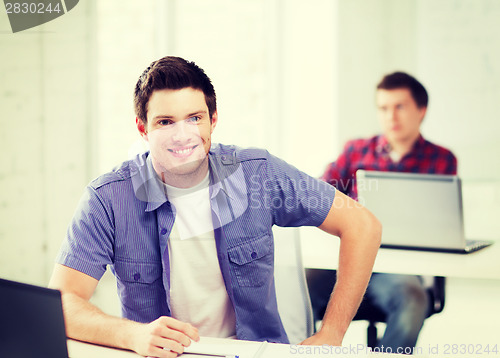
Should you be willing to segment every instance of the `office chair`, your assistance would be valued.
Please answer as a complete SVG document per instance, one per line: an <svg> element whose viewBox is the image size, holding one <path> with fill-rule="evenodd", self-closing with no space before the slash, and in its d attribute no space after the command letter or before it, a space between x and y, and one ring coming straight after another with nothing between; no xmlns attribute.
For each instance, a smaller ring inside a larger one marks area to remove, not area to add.
<svg viewBox="0 0 500 358"><path fill-rule="evenodd" d="M375 306L365 297L365 300L360 307L353 320L367 320L369 323L367 330L367 346L373 349L373 348L377 347L378 341L378 334L376 324L378 322L386 322L386 314ZM434 314L440 313L444 309L445 299L445 277L435 276L437 277L425 277L424 281L429 299L429 305L426 317L428 318Z"/></svg>
<svg viewBox="0 0 500 358"><path fill-rule="evenodd" d="M315 269L307 269L306 273L308 284L315 288L316 292L321 301L316 302L314 315L316 320L320 320L324 316L326 305L326 301L322 303L322 300L328 298L330 293L333 288L333 282L327 282L327 280L332 278L332 271ZM363 302L353 320L367 320L369 323L367 330L367 346L371 348L377 347L378 339L378 334L376 324L378 322L386 322L387 317L385 313L379 309L365 296ZM428 312L426 317L429 317L442 311L445 303L445 277L423 277L429 300ZM317 291L321 288L322 292Z"/></svg>
<svg viewBox="0 0 500 358"><path fill-rule="evenodd" d="M299 230L296 228L288 228L274 227L273 230L275 249L275 269L274 274L276 291L278 306L278 310L287 335L291 344L296 344L311 336L314 332L312 307L311 304L302 259Z"/></svg>

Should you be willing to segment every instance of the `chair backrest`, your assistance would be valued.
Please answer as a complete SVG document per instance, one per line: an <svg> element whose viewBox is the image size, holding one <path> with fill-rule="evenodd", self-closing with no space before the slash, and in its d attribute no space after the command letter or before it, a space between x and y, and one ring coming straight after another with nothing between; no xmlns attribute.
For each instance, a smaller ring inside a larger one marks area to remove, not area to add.
<svg viewBox="0 0 500 358"><path fill-rule="evenodd" d="M296 228L287 228L275 227L273 229L275 249L275 282L279 313L289 339L292 344L299 343L313 334L313 319L312 310L302 259L299 230Z"/></svg>
<svg viewBox="0 0 500 358"><path fill-rule="evenodd" d="M386 322L386 314L368 301L370 303L361 305L353 320L367 320L369 324L367 331L367 346L373 349L378 346L378 337L376 325L376 322ZM428 311L426 316L429 317L440 312L444 309L445 301L445 277L424 276L422 277L429 299L429 304Z"/></svg>
<svg viewBox="0 0 500 358"><path fill-rule="evenodd" d="M445 301L445 283L446 281L444 277L434 276L421 276L429 298L429 306L427 314L427 318L434 314L440 313L444 309ZM353 320L367 320L373 322L386 322L386 314L372 304L370 300L369 301L361 305Z"/></svg>
<svg viewBox="0 0 500 358"><path fill-rule="evenodd" d="M442 312L444 308L445 302L445 287L446 281L445 277L437 276L432 276L430 277L423 277L423 279L429 295L431 304L427 317Z"/></svg>

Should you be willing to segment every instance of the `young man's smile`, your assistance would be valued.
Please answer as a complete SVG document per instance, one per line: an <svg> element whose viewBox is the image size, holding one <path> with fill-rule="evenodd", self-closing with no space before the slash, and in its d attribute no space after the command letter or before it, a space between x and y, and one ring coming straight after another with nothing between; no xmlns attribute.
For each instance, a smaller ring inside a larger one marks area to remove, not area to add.
<svg viewBox="0 0 500 358"><path fill-rule="evenodd" d="M195 145L195 146L186 147L174 148L168 149L169 152L173 153L174 156L180 158L182 158L189 157L198 146L199 145Z"/></svg>

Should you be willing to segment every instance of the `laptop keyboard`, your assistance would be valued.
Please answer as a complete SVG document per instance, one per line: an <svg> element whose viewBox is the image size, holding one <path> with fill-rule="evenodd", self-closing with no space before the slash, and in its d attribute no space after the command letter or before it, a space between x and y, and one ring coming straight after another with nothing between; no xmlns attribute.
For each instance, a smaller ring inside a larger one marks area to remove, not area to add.
<svg viewBox="0 0 500 358"><path fill-rule="evenodd" d="M483 248L488 246L492 244L493 243L489 241L475 240L467 240L466 244L466 248L465 248L467 252L471 252L476 251Z"/></svg>

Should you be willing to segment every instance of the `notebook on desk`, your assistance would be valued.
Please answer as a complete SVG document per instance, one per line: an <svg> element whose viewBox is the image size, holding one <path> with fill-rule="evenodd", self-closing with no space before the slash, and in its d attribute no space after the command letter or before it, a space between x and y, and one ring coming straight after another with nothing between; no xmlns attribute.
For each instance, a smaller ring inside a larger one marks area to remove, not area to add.
<svg viewBox="0 0 500 358"><path fill-rule="evenodd" d="M68 358L65 328L60 291L2 279L0 279L0 357L37 357Z"/></svg>
<svg viewBox="0 0 500 358"><path fill-rule="evenodd" d="M461 182L459 176L387 172L358 170L356 174L358 194L358 200L372 212L382 223L382 247L424 250L459 253L470 253L491 245L492 242L483 240L466 240L464 233L464 227Z"/></svg>

